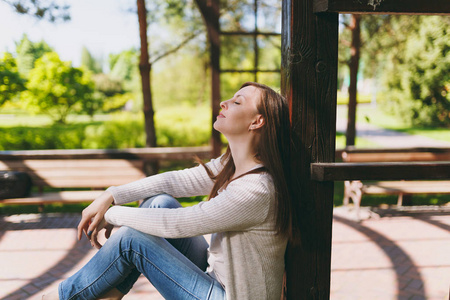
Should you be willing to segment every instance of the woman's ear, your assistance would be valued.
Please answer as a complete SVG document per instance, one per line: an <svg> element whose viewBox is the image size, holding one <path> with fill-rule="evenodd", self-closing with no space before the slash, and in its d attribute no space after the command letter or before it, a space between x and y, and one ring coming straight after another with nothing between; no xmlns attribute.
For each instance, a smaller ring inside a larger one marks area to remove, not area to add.
<svg viewBox="0 0 450 300"><path fill-rule="evenodd" d="M263 127L265 123L265 121L262 115L260 114L258 114L251 124L249 128L249 130L256 130Z"/></svg>

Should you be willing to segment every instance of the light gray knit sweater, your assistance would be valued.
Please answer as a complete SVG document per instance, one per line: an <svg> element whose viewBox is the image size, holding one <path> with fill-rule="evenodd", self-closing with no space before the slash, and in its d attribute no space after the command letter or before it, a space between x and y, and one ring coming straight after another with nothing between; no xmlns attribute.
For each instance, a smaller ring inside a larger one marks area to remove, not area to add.
<svg viewBox="0 0 450 300"><path fill-rule="evenodd" d="M227 299L240 300L250 299L261 300L280 300L284 267L284 257L287 241L283 236L275 234L275 191L271 176L267 173L245 175L233 181L214 198L191 207L176 209L148 209L114 206L107 211L105 218L108 223L119 226L127 226L146 233L166 238L181 238L223 232L221 244L225 263L227 267L226 282ZM125 185L107 188L114 196L115 204L122 204L146 198L161 193L166 193L176 197L184 197L209 194L214 184L202 166L155 175ZM219 158L206 163L216 175L223 167Z"/></svg>

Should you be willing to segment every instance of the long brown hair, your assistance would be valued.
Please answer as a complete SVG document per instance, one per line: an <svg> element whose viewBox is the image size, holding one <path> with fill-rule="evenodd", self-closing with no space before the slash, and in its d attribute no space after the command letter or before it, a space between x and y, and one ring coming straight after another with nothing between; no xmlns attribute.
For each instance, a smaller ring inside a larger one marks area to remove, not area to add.
<svg viewBox="0 0 450 300"><path fill-rule="evenodd" d="M285 98L266 85L253 82L246 82L239 88L241 89L247 86L253 86L259 89L261 96L257 109L262 116L265 122L264 126L260 129L260 138L256 148L256 159L262 163L265 167L253 170L240 176L265 171L271 175L275 185L277 209L276 212L276 229L279 234L286 235L291 241L295 241L297 219L294 207L293 208L291 194L288 182L291 170L290 165L290 148L291 144L289 111L288 104ZM235 167L232 155L229 146L221 159L224 166L220 173L215 175L204 165L208 174L214 181L214 186L208 198L214 198L220 189L225 187L229 182L235 171Z"/></svg>

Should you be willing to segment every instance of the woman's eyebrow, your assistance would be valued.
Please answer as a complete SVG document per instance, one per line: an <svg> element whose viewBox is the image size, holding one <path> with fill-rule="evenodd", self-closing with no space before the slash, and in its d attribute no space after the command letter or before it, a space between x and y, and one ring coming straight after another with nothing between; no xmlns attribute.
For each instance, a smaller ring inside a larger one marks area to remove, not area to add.
<svg viewBox="0 0 450 300"><path fill-rule="evenodd" d="M240 94L236 94L238 95L235 95L235 98L241 97L245 100L246 99L244 95Z"/></svg>

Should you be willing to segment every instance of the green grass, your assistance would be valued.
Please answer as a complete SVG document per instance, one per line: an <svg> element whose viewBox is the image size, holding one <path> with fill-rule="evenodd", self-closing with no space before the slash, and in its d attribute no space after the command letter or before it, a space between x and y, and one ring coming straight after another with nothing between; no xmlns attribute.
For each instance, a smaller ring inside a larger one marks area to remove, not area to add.
<svg viewBox="0 0 450 300"><path fill-rule="evenodd" d="M358 147L359 148L374 148L379 147L379 145L367 139L363 138L357 137L355 143ZM345 148L346 144L346 141L345 134L337 131L336 136L336 149L341 149Z"/></svg>
<svg viewBox="0 0 450 300"><path fill-rule="evenodd" d="M347 105L348 103L348 94L343 94L345 93L338 92L337 97L337 104L340 105ZM357 98L357 102L360 103L371 103L372 97L372 95L368 94L358 94Z"/></svg>
<svg viewBox="0 0 450 300"><path fill-rule="evenodd" d="M450 142L450 128L423 127L413 127L407 124L401 119L391 115L386 114L379 108L375 109L370 106L361 106L357 108L357 121L372 124L376 126L409 134L414 135L418 135L441 141Z"/></svg>
<svg viewBox="0 0 450 300"><path fill-rule="evenodd" d="M21 127L19 126L28 127L41 127L50 126L54 123L49 116L43 115L37 115L31 114L24 112L20 111L13 114L5 114L3 111L0 115L0 127ZM95 115L93 119L87 115L70 115L68 118L68 124L92 123L103 122L111 119L111 115Z"/></svg>

